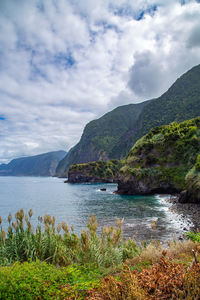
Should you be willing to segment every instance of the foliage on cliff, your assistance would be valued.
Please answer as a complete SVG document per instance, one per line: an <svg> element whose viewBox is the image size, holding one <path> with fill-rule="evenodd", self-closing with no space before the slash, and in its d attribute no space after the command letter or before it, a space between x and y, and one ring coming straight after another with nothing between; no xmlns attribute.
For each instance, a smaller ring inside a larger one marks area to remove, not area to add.
<svg viewBox="0 0 200 300"><path fill-rule="evenodd" d="M79 143L69 151L68 155L60 162L57 168L57 176L67 177L67 172L70 165L76 163L82 163L99 160L117 159L124 158L136 141L147 133L151 129L156 126L166 125L174 121L179 122L199 116L200 110L200 64L190 70L179 78L169 89L168 91L158 98L138 104L132 104L119 107L112 111L106 114L102 117L87 124L84 130L83 134Z"/></svg>
<svg viewBox="0 0 200 300"><path fill-rule="evenodd" d="M200 65L194 67L190 70L184 74L170 87L168 91L158 98L149 101L142 111L135 126L133 127L120 139L120 143L113 148L113 152L111 154L112 158L118 158L118 152L122 157L127 154L130 149L138 139L145 135L150 130L155 126L166 125L173 121L180 122L193 118L198 117L200 113Z"/></svg>
<svg viewBox="0 0 200 300"><path fill-rule="evenodd" d="M148 185L147 193L157 189L158 190L165 186L166 186L166 190L170 188L179 191L185 189L187 185L186 182L194 173L198 178L199 174L198 170L199 166L200 140L200 117L178 124L174 122L169 125L156 127L138 141L131 150L128 155L125 164L121 170L121 181L134 181L138 187L142 181L143 185ZM194 165L196 166L192 173L186 177L187 173L192 169Z"/></svg>
<svg viewBox="0 0 200 300"><path fill-rule="evenodd" d="M121 161L114 159L115 160L105 161L101 161L91 162L83 164L75 164L70 166L68 174L68 181L71 182L77 183L84 182L111 182L116 181L118 174L119 171L122 166L122 161Z"/></svg>
<svg viewBox="0 0 200 300"><path fill-rule="evenodd" d="M100 118L92 121L86 125L79 143L74 147L70 150L66 157L60 162L57 168L57 175L60 176L67 177L67 172L71 164L85 163L90 161L105 160L111 159L112 157L110 154L114 146L117 145L120 140L121 136L123 136L127 130L133 127L142 109L148 102L142 102L144 103L126 105L118 107L112 111L104 115Z"/></svg>

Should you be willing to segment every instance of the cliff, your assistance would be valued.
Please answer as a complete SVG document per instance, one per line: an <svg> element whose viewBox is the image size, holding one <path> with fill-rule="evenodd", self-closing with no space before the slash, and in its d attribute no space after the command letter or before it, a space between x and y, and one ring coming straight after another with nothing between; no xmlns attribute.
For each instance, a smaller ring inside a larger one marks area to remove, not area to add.
<svg viewBox="0 0 200 300"><path fill-rule="evenodd" d="M108 183L117 182L118 174L119 170L122 166L122 162L117 160L112 160L110 161L103 161L91 162L84 164L77 164L73 165L69 168L68 177L68 182L71 183L81 183L86 182L95 183L104 182Z"/></svg>
<svg viewBox="0 0 200 300"><path fill-rule="evenodd" d="M137 120L142 109L149 102L144 102L139 104L133 104L121 106L106 114L100 118L92 121L86 125L79 143L69 151L65 158L60 162L58 166L56 171L56 175L60 177L67 177L70 165L74 164L78 164L101 160L106 161L112 159L112 154L113 149L119 142L121 137L131 128L132 128ZM115 156L120 157L120 153Z"/></svg>
<svg viewBox="0 0 200 300"><path fill-rule="evenodd" d="M199 195L200 187L200 155L200 117L178 124L174 122L166 126L160 126L153 129L136 143L127 156L124 166L121 168L118 183L118 193L123 194L145 194L182 192L180 199L185 202L198 202L200 199Z"/></svg>
<svg viewBox="0 0 200 300"><path fill-rule="evenodd" d="M175 82L163 95L158 98L151 100L147 104L142 110L137 120L136 124L130 129L121 137L119 142L113 149L111 156L113 158L119 158L118 153L120 153L121 157L125 157L128 153L131 148L136 142L140 138L149 132L153 128L157 126L163 125L167 125L173 121L180 122L194 118L199 116L200 112L200 65L194 67L179 78Z"/></svg>
<svg viewBox="0 0 200 300"><path fill-rule="evenodd" d="M148 132L153 127L162 125L166 125L174 121L180 122L186 120L197 117L200 111L200 64L190 70L179 78L169 89L168 91L158 98L138 104L132 104L119 107L101 117L100 119L92 121L86 125L82 136L79 143L69 151L68 155L59 163L55 174L60 177L67 177L69 166L76 163L85 163L91 161L115 159L120 159L126 157L130 149L135 143L140 138Z"/></svg>
<svg viewBox="0 0 200 300"><path fill-rule="evenodd" d="M0 165L0 176L54 176L56 168L60 160L66 155L66 151L53 151L55 152L50 152L34 156L26 157L25 157L14 159L9 163Z"/></svg>

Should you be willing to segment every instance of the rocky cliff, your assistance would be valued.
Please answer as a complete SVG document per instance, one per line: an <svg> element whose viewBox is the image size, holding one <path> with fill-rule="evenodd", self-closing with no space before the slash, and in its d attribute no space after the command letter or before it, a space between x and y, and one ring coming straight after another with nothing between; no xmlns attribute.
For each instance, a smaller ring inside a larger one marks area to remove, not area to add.
<svg viewBox="0 0 200 300"><path fill-rule="evenodd" d="M157 126L164 125L168 125L169 123L174 121L179 122L193 118L198 117L200 113L200 65L194 67L190 70L177 79L175 83L161 96L148 102L147 104L142 110L136 122L133 127L126 132L120 139L119 143L114 147L110 156L113 158L119 158L118 153L120 153L121 157L125 157L129 151L136 141L147 133L153 128Z"/></svg>
<svg viewBox="0 0 200 300"><path fill-rule="evenodd" d="M117 160L112 160L110 161L103 161L91 162L83 164L77 164L73 165L69 168L68 177L68 181L66 182L73 183L81 183L86 182L95 183L104 182L108 183L117 182L119 169L122 167L122 162Z"/></svg>
<svg viewBox="0 0 200 300"><path fill-rule="evenodd" d="M68 170L70 165L76 163L85 163L90 161L116 159L124 158L136 141L144 135L152 128L159 125L166 125L174 121L181 122L198 116L200 112L200 64L190 70L179 78L169 89L168 91L158 98L138 104L132 104L119 107L100 118L87 124L84 130L83 134L79 143L69 151L68 155L60 162L57 168L56 175L62 177L67 177Z"/></svg>
<svg viewBox="0 0 200 300"><path fill-rule="evenodd" d="M92 121L86 125L79 143L69 151L67 155L59 164L56 171L57 176L62 177L67 177L68 173L69 166L72 164L78 164L101 160L106 161L110 160L112 157L111 153L112 153L114 147L118 144L120 139L129 129L133 127L139 116L139 115L143 108L149 102L145 102L138 104L133 104L121 106L106 114L100 118ZM116 157L120 156L120 152Z"/></svg>
<svg viewBox="0 0 200 300"><path fill-rule="evenodd" d="M118 183L118 193L123 194L145 194L182 192L181 194L180 201L185 202L198 202L200 199L200 155L200 117L178 124L174 122L166 126L160 126L153 129L145 136L138 140L127 156L124 166L121 168Z"/></svg>

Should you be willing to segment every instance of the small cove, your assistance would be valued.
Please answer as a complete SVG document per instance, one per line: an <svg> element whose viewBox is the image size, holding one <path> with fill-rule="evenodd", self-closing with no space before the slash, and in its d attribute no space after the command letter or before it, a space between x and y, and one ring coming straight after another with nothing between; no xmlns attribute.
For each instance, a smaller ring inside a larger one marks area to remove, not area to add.
<svg viewBox="0 0 200 300"><path fill-rule="evenodd" d="M117 218L123 219L123 226L124 236L134 238L138 241L154 239L158 239L163 242L183 234L183 229L189 230L190 225L187 218L181 218L181 216L170 210L171 203L166 200L170 195L140 196L125 196L117 195L113 193L117 188L117 184L64 184L63 179L48 177L0 177L0 215L3 220L3 226L5 229L8 224L7 217L10 212L14 215L17 210L23 208L26 213L32 207L34 214L31 221L35 228L38 222L36 217L48 214L56 216L56 223L64 221L70 226L73 225L76 233L80 234L81 230L86 228L90 215L95 214L99 224L99 227L116 224ZM157 224L155 229L151 228L152 220ZM107 191L100 191L103 187Z"/></svg>

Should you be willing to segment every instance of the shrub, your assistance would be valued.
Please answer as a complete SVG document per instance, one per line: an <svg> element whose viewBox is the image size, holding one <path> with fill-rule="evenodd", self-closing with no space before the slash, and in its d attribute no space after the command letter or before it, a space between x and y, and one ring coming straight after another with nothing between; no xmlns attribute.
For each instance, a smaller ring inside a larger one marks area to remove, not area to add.
<svg viewBox="0 0 200 300"><path fill-rule="evenodd" d="M92 280L78 268L74 266L58 268L52 265L37 260L36 262L29 262L21 263L17 262L11 267L1 267L0 272L0 298L3 299L84 299L85 291L91 288L99 286L97 278Z"/></svg>

